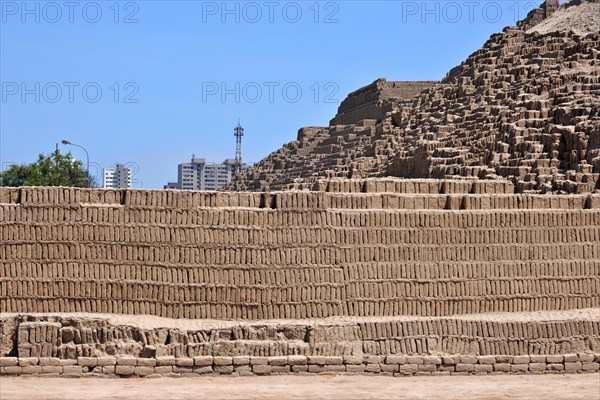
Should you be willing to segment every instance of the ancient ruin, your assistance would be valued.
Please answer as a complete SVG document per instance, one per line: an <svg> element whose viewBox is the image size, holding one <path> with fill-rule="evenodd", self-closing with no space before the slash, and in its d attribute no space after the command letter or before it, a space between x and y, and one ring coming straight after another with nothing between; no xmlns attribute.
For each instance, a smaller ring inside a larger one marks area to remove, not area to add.
<svg viewBox="0 0 600 400"><path fill-rule="evenodd" d="M298 138L259 163L232 186L253 191L205 192L24 187L0 189L0 374L59 376L197 376L209 374L258 375L286 373L371 373L400 375L599 372L600 364L600 69L598 1L571 2L558 8L558 1L548 1L515 27L505 28L440 82L389 82L381 79L349 95L328 127L301 128Z"/></svg>
<svg viewBox="0 0 600 400"><path fill-rule="evenodd" d="M379 80L349 95L328 127L303 128L299 131L297 140L286 145L258 163L231 188L242 190L278 190L291 187L308 188L319 178L331 177L358 178L392 176L410 178L454 178L507 179L514 183L518 193L590 193L599 188L600 164L600 18L598 1L570 1L558 12L558 0L553 0L532 11L524 21L492 36L484 46L451 71L441 82L389 82Z"/></svg>

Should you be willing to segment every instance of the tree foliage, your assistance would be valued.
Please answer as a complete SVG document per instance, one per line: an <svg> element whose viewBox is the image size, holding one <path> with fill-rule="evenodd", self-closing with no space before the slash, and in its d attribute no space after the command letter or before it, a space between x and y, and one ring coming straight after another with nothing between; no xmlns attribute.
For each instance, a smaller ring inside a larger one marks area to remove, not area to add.
<svg viewBox="0 0 600 400"><path fill-rule="evenodd" d="M78 187L88 187L88 176L81 162L72 158L71 152L64 154L51 153L50 155L39 154L37 161L31 164L13 165L5 171L0 173L0 186L9 186L13 187L24 186L55 186Z"/></svg>

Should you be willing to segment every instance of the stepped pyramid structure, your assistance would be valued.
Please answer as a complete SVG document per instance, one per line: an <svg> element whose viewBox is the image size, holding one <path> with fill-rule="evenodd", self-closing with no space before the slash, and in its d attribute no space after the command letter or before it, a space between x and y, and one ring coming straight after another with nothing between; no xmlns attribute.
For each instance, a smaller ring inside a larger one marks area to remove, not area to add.
<svg viewBox="0 0 600 400"><path fill-rule="evenodd" d="M526 19L493 35L483 46L450 72L441 82L387 82L381 79L349 95L328 127L312 127L300 129L297 140L287 144L258 163L230 187L239 190L278 190L292 187L309 188L317 179L334 177L355 178L391 176L409 178L478 179L506 179L512 181L518 193L589 193L600 189L600 4L596 1L571 1L559 8L558 0L551 0L530 12Z"/></svg>

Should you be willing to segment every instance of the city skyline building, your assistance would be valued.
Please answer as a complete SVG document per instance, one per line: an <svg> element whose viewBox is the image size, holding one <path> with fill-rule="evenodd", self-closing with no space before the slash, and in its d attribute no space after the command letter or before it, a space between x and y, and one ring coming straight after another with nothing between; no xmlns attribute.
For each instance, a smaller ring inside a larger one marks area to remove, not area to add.
<svg viewBox="0 0 600 400"><path fill-rule="evenodd" d="M192 155L191 162L182 163L178 165L178 178L177 182L170 182L163 187L167 189L192 190L199 190L214 191L223 189L235 176L236 166L236 159L227 159L220 163L207 163L205 158L199 158Z"/></svg>
<svg viewBox="0 0 600 400"><path fill-rule="evenodd" d="M105 168L103 170L103 188L131 188L132 182L132 171L123 164L117 163L115 167Z"/></svg>

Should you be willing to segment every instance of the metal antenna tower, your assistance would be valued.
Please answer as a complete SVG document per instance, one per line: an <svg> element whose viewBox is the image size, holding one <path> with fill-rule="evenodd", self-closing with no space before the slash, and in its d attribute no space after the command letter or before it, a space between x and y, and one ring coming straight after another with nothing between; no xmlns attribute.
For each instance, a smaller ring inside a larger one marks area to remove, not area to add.
<svg viewBox="0 0 600 400"><path fill-rule="evenodd" d="M241 149L242 137L244 134L244 129L241 127L239 117L237 126L234 130L234 135L236 139L236 143L235 166L235 175L238 175L240 171L242 163L242 154Z"/></svg>

